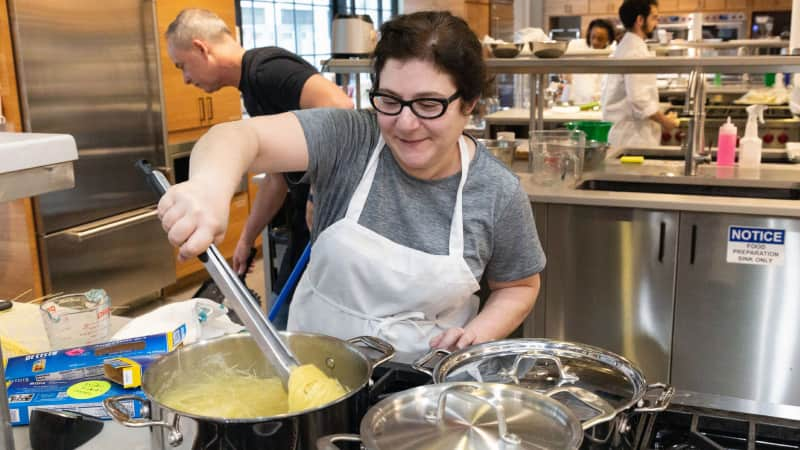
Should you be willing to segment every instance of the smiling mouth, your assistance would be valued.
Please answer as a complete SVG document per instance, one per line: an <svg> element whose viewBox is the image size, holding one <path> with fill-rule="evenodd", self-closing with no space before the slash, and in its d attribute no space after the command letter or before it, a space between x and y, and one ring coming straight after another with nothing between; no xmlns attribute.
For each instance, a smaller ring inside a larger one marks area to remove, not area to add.
<svg viewBox="0 0 800 450"><path fill-rule="evenodd" d="M406 144L417 144L422 142L426 140L426 138L418 139L406 139L398 137L399 138L397 139Z"/></svg>

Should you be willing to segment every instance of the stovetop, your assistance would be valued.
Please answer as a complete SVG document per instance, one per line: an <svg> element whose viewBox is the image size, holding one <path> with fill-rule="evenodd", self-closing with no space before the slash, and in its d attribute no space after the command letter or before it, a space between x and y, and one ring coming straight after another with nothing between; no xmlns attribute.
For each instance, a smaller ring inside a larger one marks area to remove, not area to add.
<svg viewBox="0 0 800 450"><path fill-rule="evenodd" d="M675 404L662 413L634 416L630 418L630 430L614 442L603 444L592 444L585 440L581 450L734 450L775 450L800 449L800 423L779 422L763 417L756 417ZM374 369L373 383L370 393L370 402L374 404L396 392L431 383L430 377L413 369L408 365L388 362Z"/></svg>
<svg viewBox="0 0 800 450"><path fill-rule="evenodd" d="M706 120L726 120L728 116L733 120L739 119L744 120L748 119L748 114L746 110L746 105L735 105L733 106L727 105L725 106L707 106L705 110ZM783 105L777 106L769 106L764 112L764 120L781 120L792 119L793 115L788 106ZM688 117L691 115L684 112L682 108L672 109L677 113L679 117Z"/></svg>

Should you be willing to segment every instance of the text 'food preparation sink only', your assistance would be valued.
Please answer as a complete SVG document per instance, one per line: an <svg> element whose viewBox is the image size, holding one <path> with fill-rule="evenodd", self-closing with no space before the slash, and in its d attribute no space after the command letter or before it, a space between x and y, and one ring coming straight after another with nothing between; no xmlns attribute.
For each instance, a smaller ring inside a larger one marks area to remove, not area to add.
<svg viewBox="0 0 800 450"><path fill-rule="evenodd" d="M583 190L608 191L647 193L716 196L768 199L793 200L800 199L800 185L795 183L784 186L752 186L705 184L696 184L646 181L642 180L615 180L589 179L581 182L576 188Z"/></svg>

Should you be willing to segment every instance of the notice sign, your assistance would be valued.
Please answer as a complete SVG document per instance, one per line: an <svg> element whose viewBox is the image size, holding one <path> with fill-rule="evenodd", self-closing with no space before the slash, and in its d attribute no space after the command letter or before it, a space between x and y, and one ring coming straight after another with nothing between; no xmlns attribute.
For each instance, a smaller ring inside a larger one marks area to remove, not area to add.
<svg viewBox="0 0 800 450"><path fill-rule="evenodd" d="M727 259L729 263L782 266L784 261L786 233L784 229L775 229L735 226L730 226L728 230Z"/></svg>

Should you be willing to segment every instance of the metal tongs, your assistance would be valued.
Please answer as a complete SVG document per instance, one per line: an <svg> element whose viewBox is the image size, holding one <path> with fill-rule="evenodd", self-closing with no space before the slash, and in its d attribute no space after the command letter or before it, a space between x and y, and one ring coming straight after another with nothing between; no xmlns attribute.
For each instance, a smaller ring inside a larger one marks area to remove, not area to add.
<svg viewBox="0 0 800 450"><path fill-rule="evenodd" d="M298 366L299 362L275 329L257 306L258 303L228 264L215 245L213 243L205 252L198 257L218 287L230 302L230 306L239 317L265 356L275 368L284 385L288 385L288 379L292 370ZM148 182L159 195L163 195L171 185L162 172L153 169L147 160L136 161L136 166L144 172Z"/></svg>

